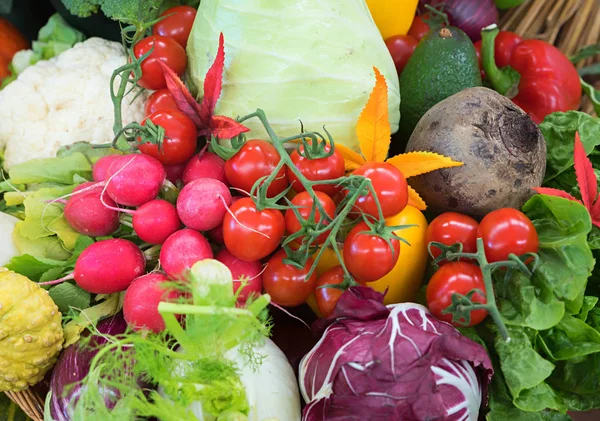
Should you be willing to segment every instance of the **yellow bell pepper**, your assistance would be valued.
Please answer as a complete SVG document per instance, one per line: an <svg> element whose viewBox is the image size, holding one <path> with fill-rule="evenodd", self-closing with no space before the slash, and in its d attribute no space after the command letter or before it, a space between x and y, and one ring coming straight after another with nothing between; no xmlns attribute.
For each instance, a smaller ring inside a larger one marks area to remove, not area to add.
<svg viewBox="0 0 600 421"><path fill-rule="evenodd" d="M407 34L415 17L416 11L418 4L418 0L365 0L368 6L372 17L380 32L384 40L395 35L403 35Z"/></svg>
<svg viewBox="0 0 600 421"><path fill-rule="evenodd" d="M380 292L384 292L388 287L388 291L384 299L384 304L389 304L414 301L421 286L428 258L426 239L427 221L422 212L409 204L402 212L386 220L387 226L410 225L416 226L396 231L397 235L409 242L410 246L401 241L399 258L394 268L382 278L366 285ZM318 276L329 269L340 264L334 251L328 248L324 252L317 265L316 272ZM318 316L319 314L313 294L307 299L308 304Z"/></svg>

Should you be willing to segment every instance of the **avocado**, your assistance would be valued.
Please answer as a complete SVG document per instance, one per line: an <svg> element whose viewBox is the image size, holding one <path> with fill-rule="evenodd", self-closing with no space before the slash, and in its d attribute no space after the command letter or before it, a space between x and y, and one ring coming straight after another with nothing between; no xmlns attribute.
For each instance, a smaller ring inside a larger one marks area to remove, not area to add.
<svg viewBox="0 0 600 421"><path fill-rule="evenodd" d="M469 37L460 29L453 27L444 27L429 32L419 43L400 76L400 89L403 99L400 106L401 116L399 136L403 143L402 150L420 119L428 110L441 101L465 89L482 85L481 76L475 47Z"/></svg>

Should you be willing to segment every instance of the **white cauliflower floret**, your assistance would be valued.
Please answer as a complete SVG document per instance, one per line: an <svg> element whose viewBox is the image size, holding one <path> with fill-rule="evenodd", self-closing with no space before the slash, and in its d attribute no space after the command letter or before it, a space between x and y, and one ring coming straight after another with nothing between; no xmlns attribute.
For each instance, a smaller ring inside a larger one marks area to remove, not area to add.
<svg viewBox="0 0 600 421"><path fill-rule="evenodd" d="M127 56L121 44L99 38L90 38L50 60L39 62L23 71L18 78L0 92L0 147L6 147L4 167L8 170L15 165L36 158L54 157L59 147L81 141L99 144L111 142L113 138L114 111L110 95L110 79L114 70L126 63ZM132 91L122 102L123 124L142 120L144 116L144 104L147 97L147 91L141 94L130 104L136 93Z"/></svg>

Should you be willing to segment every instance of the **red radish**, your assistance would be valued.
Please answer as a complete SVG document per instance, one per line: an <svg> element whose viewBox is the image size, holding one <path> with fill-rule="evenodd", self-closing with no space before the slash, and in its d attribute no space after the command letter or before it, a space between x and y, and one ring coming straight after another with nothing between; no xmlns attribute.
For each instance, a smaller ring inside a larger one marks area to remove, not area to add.
<svg viewBox="0 0 600 421"><path fill-rule="evenodd" d="M182 164L163 165L165 169L167 178L171 183L176 184L180 180L182 180L183 174L186 166L186 162Z"/></svg>
<svg viewBox="0 0 600 421"><path fill-rule="evenodd" d="M168 288L168 279L165 275L158 273L150 273L136 278L126 291L124 296L123 307L123 314L128 326L137 331L145 329L158 333L165 329L165 324L163 319L158 310L159 303L163 301L176 301L180 294L175 290Z"/></svg>
<svg viewBox="0 0 600 421"><path fill-rule="evenodd" d="M221 223L220 225L206 232L207 236L215 243L219 245L224 245L223 229L223 225Z"/></svg>
<svg viewBox="0 0 600 421"><path fill-rule="evenodd" d="M160 252L160 262L163 269L170 278L176 279L180 277L197 262L206 259L213 258L213 253L208 241L202 234L197 231L188 228L177 231L173 234L164 242Z"/></svg>
<svg viewBox="0 0 600 421"><path fill-rule="evenodd" d="M201 231L206 231L214 228L222 224L227 210L226 206L230 206L232 199L231 193L225 184L217 180L208 178L193 181L185 185L179 194L177 201L177 211L181 220L187 227Z"/></svg>
<svg viewBox="0 0 600 421"><path fill-rule="evenodd" d="M78 193L69 197L64 209L64 216L68 223L72 227L78 232L85 235L96 237L110 235L119 228L119 213L105 206L116 207L116 203L105 194L102 201L101 196L103 193L103 187L99 185L92 188L93 183L84 183L75 189Z"/></svg>
<svg viewBox="0 0 600 421"><path fill-rule="evenodd" d="M117 203L126 206L139 206L157 197L166 178L166 172L160 161L151 156L143 154L128 154L120 157L111 164L106 175L106 190L109 196Z"/></svg>
<svg viewBox="0 0 600 421"><path fill-rule="evenodd" d="M152 244L163 244L167 238L181 228L181 224L175 208L172 204L164 200L156 199L145 203L133 212L133 228L138 237L145 242Z"/></svg>
<svg viewBox="0 0 600 421"><path fill-rule="evenodd" d="M244 261L237 258L230 253L227 249L224 249L216 255L216 259L229 268L233 277L233 284L234 292L237 292L241 285L241 278L245 278L246 284L238 298L238 302L245 303L248 298L253 295L257 296L261 294L262 290L262 265L260 261Z"/></svg>
<svg viewBox="0 0 600 421"><path fill-rule="evenodd" d="M110 239L96 242L85 249L78 258L76 262L73 275L77 284L86 291L97 294L109 294L126 290L133 280L144 273L146 263L143 253L133 242L122 239Z"/></svg>
<svg viewBox="0 0 600 421"><path fill-rule="evenodd" d="M94 164L92 174L93 180L98 182L105 181L108 169L113 162L124 155L116 154L114 155L109 155L102 157Z"/></svg>
<svg viewBox="0 0 600 421"><path fill-rule="evenodd" d="M199 154L192 157L185 167L182 179L185 185L194 180L205 178L217 179L226 185L228 184L225 174L224 165L225 167L225 161L215 154L210 152L205 152L200 156Z"/></svg>
<svg viewBox="0 0 600 421"><path fill-rule="evenodd" d="M86 189L86 192L87 191L93 190L89 187L95 186L96 186L102 190L102 184L96 182L92 182L88 181L80 184L73 189L73 193ZM91 189L89 190L87 190L89 188Z"/></svg>

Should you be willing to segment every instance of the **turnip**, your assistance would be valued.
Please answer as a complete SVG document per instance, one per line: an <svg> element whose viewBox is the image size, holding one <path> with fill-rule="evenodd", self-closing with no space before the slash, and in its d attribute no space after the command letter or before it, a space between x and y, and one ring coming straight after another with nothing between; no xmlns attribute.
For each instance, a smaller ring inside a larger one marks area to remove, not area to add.
<svg viewBox="0 0 600 421"><path fill-rule="evenodd" d="M187 227L202 231L206 231L214 228L222 224L228 207L231 203L232 197L226 185L220 181L214 179L206 178L192 181L184 186L179 195L177 201L177 211L181 220Z"/></svg>
<svg viewBox="0 0 600 421"><path fill-rule="evenodd" d="M252 295L259 296L262 292L262 265L260 261L244 261L237 258L230 253L227 249L224 249L217 254L216 259L228 267L232 274L233 282L233 289L236 293L244 280L245 284L238 298L238 302L242 304Z"/></svg>
<svg viewBox="0 0 600 421"><path fill-rule="evenodd" d="M507 98L489 89L480 87L466 89L436 104L419 121L407 145L406 152L421 151L439 153L465 164L461 166L438 170L410 178L410 184L423 198L433 212L438 213L450 211L465 213L475 217L481 217L496 209L506 207L520 208L533 193L532 188L540 186L544 177L546 161L546 144L539 128L527 114Z"/></svg>
<svg viewBox="0 0 600 421"><path fill-rule="evenodd" d="M175 208L172 204L164 200L156 199L145 203L133 212L132 222L134 231L141 240L151 244L163 244L167 238L181 228L181 224Z"/></svg>
<svg viewBox="0 0 600 421"><path fill-rule="evenodd" d="M108 169L112 163L123 155L118 154L113 155L109 155L102 157L94 164L92 174L93 180L97 182L101 182L105 180Z"/></svg>
<svg viewBox="0 0 600 421"><path fill-rule="evenodd" d="M185 167L182 179L185 185L194 180L205 178L209 178L218 180L228 186L228 183L225 174L224 165L225 167L225 161L215 154L210 152L205 152L201 154L194 155Z"/></svg>
<svg viewBox="0 0 600 421"><path fill-rule="evenodd" d="M169 280L165 275L158 273L150 273L135 279L126 291L123 303L123 311L124 317L128 325L134 330L140 330L144 329L159 333L165 329L165 323L158 311L158 304L162 301L176 301L179 296L177 291L168 287Z"/></svg>
<svg viewBox="0 0 600 421"><path fill-rule="evenodd" d="M93 183L84 183L74 190L74 194L69 197L64 209L64 216L68 223L78 232L82 234L94 237L110 235L119 228L119 213L108 207L116 207L116 203L105 194L101 185L92 188ZM101 194L105 195L101 201Z"/></svg>
<svg viewBox="0 0 600 421"><path fill-rule="evenodd" d="M130 154L121 156L110 165L106 174L106 190L109 196L117 203L126 206L139 206L157 197L166 178L166 171L160 162L155 158L148 155L140 154Z"/></svg>
<svg viewBox="0 0 600 421"><path fill-rule="evenodd" d="M169 277L175 279L179 278L197 262L206 259L213 258L213 252L207 239L200 232L187 228L178 231L173 234L164 242L160 252L160 261L162 268Z"/></svg>
<svg viewBox="0 0 600 421"><path fill-rule="evenodd" d="M97 242L89 246L81 253L76 262L73 274L74 279L79 286L86 291L97 294L108 294L126 290L133 280L144 273L146 263L143 253L133 242L122 239L109 239Z"/></svg>

